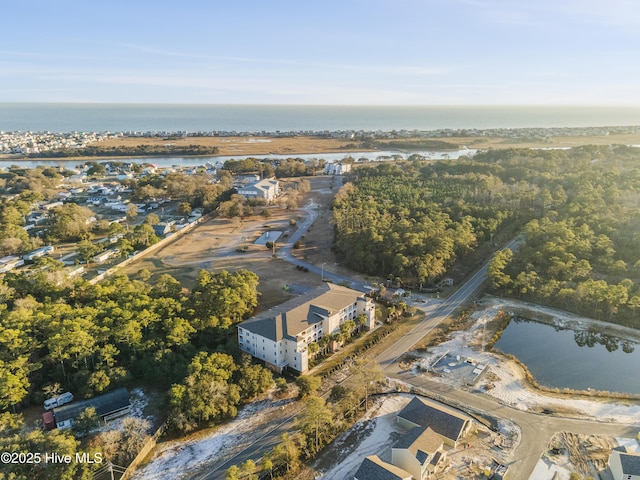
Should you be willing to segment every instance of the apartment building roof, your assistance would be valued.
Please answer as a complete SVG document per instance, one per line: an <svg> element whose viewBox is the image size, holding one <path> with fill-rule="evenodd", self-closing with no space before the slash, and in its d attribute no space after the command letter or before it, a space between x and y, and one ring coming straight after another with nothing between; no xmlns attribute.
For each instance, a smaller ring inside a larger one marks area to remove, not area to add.
<svg viewBox="0 0 640 480"><path fill-rule="evenodd" d="M354 303L356 299L363 296L362 292L333 284L328 283L320 287L271 309L243 322L239 326L273 341L279 341L286 337L294 339L308 328Z"/></svg>

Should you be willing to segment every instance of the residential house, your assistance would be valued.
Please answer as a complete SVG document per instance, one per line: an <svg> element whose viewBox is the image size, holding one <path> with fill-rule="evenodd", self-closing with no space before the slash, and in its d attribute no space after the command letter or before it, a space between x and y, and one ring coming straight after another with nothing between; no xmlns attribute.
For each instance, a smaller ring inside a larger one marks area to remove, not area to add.
<svg viewBox="0 0 640 480"><path fill-rule="evenodd" d="M44 222L49 218L49 214L48 214L44 212L32 212L27 216L26 221L37 225Z"/></svg>
<svg viewBox="0 0 640 480"><path fill-rule="evenodd" d="M59 201L55 201L41 205L41 208L44 210L51 210L55 208L60 207L64 205L63 202Z"/></svg>
<svg viewBox="0 0 640 480"><path fill-rule="evenodd" d="M86 409L91 407L95 408L97 414L105 423L115 418L126 415L131 411L131 404L129 398L129 394L126 388L122 387L111 392L85 400L71 403L53 409L53 413L57 429L67 429L72 427L77 417Z"/></svg>
<svg viewBox="0 0 640 480"><path fill-rule="evenodd" d="M255 181L243 186L237 188L238 193L248 199L263 199L270 203L279 195L280 191L279 182L274 179L265 179L263 180Z"/></svg>
<svg viewBox="0 0 640 480"><path fill-rule="evenodd" d="M635 452L625 447L615 447L612 452L609 459L609 467L614 480L640 480L640 452Z"/></svg>
<svg viewBox="0 0 640 480"><path fill-rule="evenodd" d="M400 438L392 448L392 464L397 466L410 473L415 480L423 480L432 477L443 463L446 455L443 449L443 440L434 430L429 427L414 427L405 435Z"/></svg>
<svg viewBox="0 0 640 480"><path fill-rule="evenodd" d="M55 250L54 246L49 245L37 249L33 251L23 255L23 259L26 261L31 261L38 257L42 257L51 253Z"/></svg>
<svg viewBox="0 0 640 480"><path fill-rule="evenodd" d="M349 320L355 320L360 315L364 315L366 320L365 328L370 329L375 325L375 303L361 292L333 284L326 284L309 293L288 301L273 309L264 312L238 325L238 338L240 349L263 361L269 366L280 372L287 368L303 374L308 370L308 344L318 341L321 337L339 332L342 324Z"/></svg>
<svg viewBox="0 0 640 480"><path fill-rule="evenodd" d="M85 266L81 265L76 265L72 267L65 270L68 278L80 277L83 276L86 272Z"/></svg>
<svg viewBox="0 0 640 480"><path fill-rule="evenodd" d="M336 162L334 163L327 163L325 166L324 173L328 175L343 175L351 171L352 165L349 163Z"/></svg>
<svg viewBox="0 0 640 480"><path fill-rule="evenodd" d="M106 250L94 256L93 261L100 264L105 262L107 260L115 256L119 253L119 249L115 248L117 249L112 249Z"/></svg>
<svg viewBox="0 0 640 480"><path fill-rule="evenodd" d="M154 233L158 236L164 236L172 231L173 228L175 224L175 221L171 221L167 222L161 222L153 226Z"/></svg>
<svg viewBox="0 0 640 480"><path fill-rule="evenodd" d="M415 427L421 427L425 428L429 427L440 436L445 444L455 448L458 446L458 442L467 434L472 424L472 418L451 408L423 398L415 397L398 413L397 422L400 424L410 428Z"/></svg>
<svg viewBox="0 0 640 480"><path fill-rule="evenodd" d="M396 466L382 461L376 454L365 458L353 478L353 480L413 480L411 474Z"/></svg>

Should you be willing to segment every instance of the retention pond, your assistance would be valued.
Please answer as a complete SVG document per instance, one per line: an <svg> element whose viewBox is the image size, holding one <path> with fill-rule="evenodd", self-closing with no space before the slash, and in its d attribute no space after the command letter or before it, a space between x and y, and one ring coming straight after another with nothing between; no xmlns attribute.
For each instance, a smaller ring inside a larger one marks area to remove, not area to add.
<svg viewBox="0 0 640 480"><path fill-rule="evenodd" d="M541 385L552 388L582 390L595 390L636 394L640 394L640 345L634 341L586 329L585 330L562 328L530 320L513 318L494 347L502 352L513 355L525 364L537 382Z"/></svg>

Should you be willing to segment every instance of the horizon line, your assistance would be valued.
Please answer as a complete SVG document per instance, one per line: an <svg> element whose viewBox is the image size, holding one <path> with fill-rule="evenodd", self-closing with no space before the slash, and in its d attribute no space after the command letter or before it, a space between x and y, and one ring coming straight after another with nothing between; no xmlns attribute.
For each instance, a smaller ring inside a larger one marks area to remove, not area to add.
<svg viewBox="0 0 640 480"><path fill-rule="evenodd" d="M341 107L404 108L422 108L443 107L454 108L461 107L466 108L477 107L484 108L488 107L497 108L525 107L534 108L640 108L640 104L594 103L542 103L538 104L520 103L498 104L486 103L448 104L335 104L329 103L323 104L287 103L204 103L182 102L134 102L80 101L48 101L24 102L0 101L0 105L72 105L127 106L180 106L205 107L214 106L237 107L328 107L332 108Z"/></svg>

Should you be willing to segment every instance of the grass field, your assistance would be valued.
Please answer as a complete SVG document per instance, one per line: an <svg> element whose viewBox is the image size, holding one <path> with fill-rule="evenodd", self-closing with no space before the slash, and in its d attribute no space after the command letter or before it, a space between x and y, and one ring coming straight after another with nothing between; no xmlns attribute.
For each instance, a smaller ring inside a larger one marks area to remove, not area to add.
<svg viewBox="0 0 640 480"><path fill-rule="evenodd" d="M345 148L349 145L358 144L357 141L342 139L329 139L300 136L296 137L275 138L269 137L192 137L172 139L156 138L135 138L127 137L110 139L97 145L103 147L146 145L162 145L173 144L177 146L195 145L216 146L219 150L218 154L228 156L236 155L240 156L253 155L280 154L327 153L331 152L366 151L362 148ZM621 134L619 135L585 136L562 136L550 137L548 141L538 140L516 139L500 137L447 137L438 139L452 143L452 149L457 146L482 149L491 148L552 148L569 147L589 144L600 145L622 144L635 145L640 145L640 134ZM379 140L384 144L391 140ZM421 139L405 139L408 141Z"/></svg>
<svg viewBox="0 0 640 480"><path fill-rule="evenodd" d="M160 146L165 145L186 146L191 145L214 146L219 148L218 154L226 156L239 155L237 156L277 154L315 153L349 151L343 147L353 142L349 140L329 139L302 136L282 138L264 137L244 137L192 137L171 139L157 138L137 138L129 137L113 138L96 145L100 147L132 147L138 145L155 145Z"/></svg>

